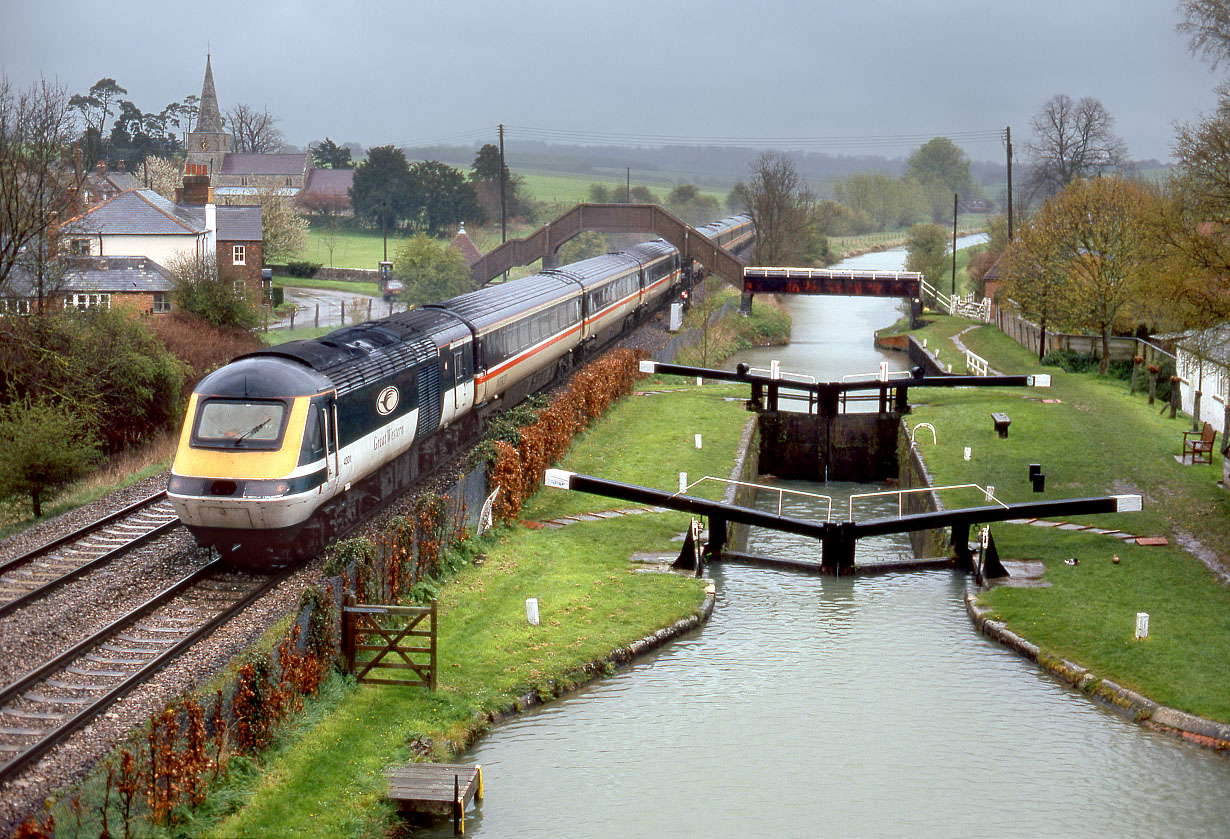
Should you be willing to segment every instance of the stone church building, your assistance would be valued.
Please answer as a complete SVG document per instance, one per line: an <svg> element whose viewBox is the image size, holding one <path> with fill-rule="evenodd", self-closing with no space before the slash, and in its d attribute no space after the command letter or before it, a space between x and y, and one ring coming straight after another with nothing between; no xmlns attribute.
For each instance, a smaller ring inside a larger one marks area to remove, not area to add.
<svg viewBox="0 0 1230 839"><path fill-rule="evenodd" d="M187 162L204 168L209 175L212 192L218 203L226 205L252 204L255 193L261 190L274 190L288 197L295 197L305 185L312 167L310 153L251 154L234 152L234 136L225 129L215 89L210 56L207 61L197 120L193 131L186 134Z"/></svg>

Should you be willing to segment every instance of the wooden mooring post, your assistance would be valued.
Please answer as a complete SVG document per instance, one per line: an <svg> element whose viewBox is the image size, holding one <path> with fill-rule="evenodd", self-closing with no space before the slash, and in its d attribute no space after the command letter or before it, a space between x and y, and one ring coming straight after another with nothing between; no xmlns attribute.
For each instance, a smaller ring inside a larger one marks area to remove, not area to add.
<svg viewBox="0 0 1230 839"><path fill-rule="evenodd" d="M437 602L434 598L428 607L413 607L367 604L358 604L352 590L344 594L342 622L342 646L348 672L354 674L359 682L408 686L422 686L435 690L437 677ZM377 677L369 674L377 669L412 670L417 678L398 679ZM376 653L370 658L359 660L359 651ZM407 639L426 639L426 647L419 641ZM420 628L425 620L428 625L426 629ZM377 638L379 643L364 643ZM415 656L427 656L426 662ZM402 618L405 626L397 626Z"/></svg>

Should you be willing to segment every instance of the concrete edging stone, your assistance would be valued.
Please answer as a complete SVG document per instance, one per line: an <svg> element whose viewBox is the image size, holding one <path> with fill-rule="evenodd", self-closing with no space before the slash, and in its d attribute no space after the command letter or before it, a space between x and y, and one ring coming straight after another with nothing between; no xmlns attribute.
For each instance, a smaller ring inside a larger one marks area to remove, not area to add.
<svg viewBox="0 0 1230 839"><path fill-rule="evenodd" d="M1099 678L1089 670L1071 661L1042 654L1039 647L1006 628L1005 624L990 617L991 610L977 603L973 593L965 597L966 612L974 626L986 636L1011 649L1122 716L1153 730L1174 735L1199 745L1217 750L1230 750L1230 724L1210 720L1165 706L1107 679Z"/></svg>

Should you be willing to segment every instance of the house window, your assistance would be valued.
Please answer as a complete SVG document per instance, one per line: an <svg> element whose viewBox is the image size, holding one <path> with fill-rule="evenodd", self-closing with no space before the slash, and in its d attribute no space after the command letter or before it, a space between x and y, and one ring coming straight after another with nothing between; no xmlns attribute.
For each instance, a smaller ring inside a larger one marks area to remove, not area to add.
<svg viewBox="0 0 1230 839"><path fill-rule="evenodd" d="M19 299L7 298L5 299L0 299L0 313L11 315L29 315L31 311L31 301L27 299Z"/></svg>
<svg viewBox="0 0 1230 839"><path fill-rule="evenodd" d="M65 299L65 308L75 307L82 312L90 308L95 308L110 309L110 294L74 294Z"/></svg>
<svg viewBox="0 0 1230 839"><path fill-rule="evenodd" d="M286 186L290 187L293 186L293 178L291 177L287 177L286 180Z"/></svg>
<svg viewBox="0 0 1230 839"><path fill-rule="evenodd" d="M69 251L72 256L86 256L90 255L91 249L91 243L89 238L73 238L70 242Z"/></svg>
<svg viewBox="0 0 1230 839"><path fill-rule="evenodd" d="M153 305L152 309L154 313L170 313L172 306L169 292L155 292L153 295Z"/></svg>
<svg viewBox="0 0 1230 839"><path fill-rule="evenodd" d="M233 248L233 265L246 265L246 259L245 246L235 245Z"/></svg>

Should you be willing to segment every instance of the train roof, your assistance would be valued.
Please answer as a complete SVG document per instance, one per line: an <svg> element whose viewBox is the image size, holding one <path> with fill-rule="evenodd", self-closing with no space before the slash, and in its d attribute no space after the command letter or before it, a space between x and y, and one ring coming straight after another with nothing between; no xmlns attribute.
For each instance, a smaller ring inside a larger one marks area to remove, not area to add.
<svg viewBox="0 0 1230 839"><path fill-rule="evenodd" d="M425 308L395 314L385 318L339 329L317 339L288 342L241 358L273 357L296 361L326 376L341 395L370 383L380 380L408 366L413 366L435 358L439 348L469 335L469 330L458 318L445 311Z"/></svg>
<svg viewBox="0 0 1230 839"><path fill-rule="evenodd" d="M204 377L194 389L196 393L205 396L237 398L285 398L314 395L329 389L331 382L327 377L287 358L253 355L248 355L235 360Z"/></svg>
<svg viewBox="0 0 1230 839"><path fill-rule="evenodd" d="M657 239L636 245L625 250L624 253L628 254L643 264L668 255L674 254L678 252L674 246L662 239Z"/></svg>
<svg viewBox="0 0 1230 839"><path fill-rule="evenodd" d="M573 293L581 293L576 282L556 273L541 273L520 279L488 286L426 307L430 309L441 308L453 313L478 330L552 302L561 302Z"/></svg>
<svg viewBox="0 0 1230 839"><path fill-rule="evenodd" d="M639 269L640 261L625 252L611 252L605 254L565 265L557 269L548 270L543 273L576 281L586 285L620 274Z"/></svg>

